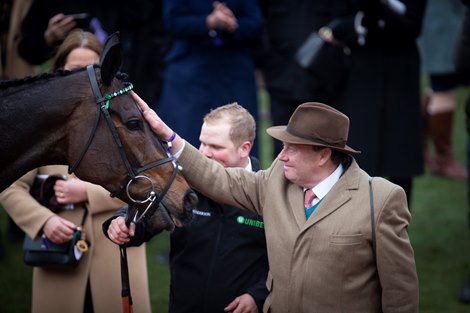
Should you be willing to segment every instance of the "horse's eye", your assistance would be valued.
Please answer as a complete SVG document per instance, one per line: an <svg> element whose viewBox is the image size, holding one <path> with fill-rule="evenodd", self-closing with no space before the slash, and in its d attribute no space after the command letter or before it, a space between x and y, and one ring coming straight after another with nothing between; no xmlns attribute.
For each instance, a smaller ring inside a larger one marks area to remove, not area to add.
<svg viewBox="0 0 470 313"><path fill-rule="evenodd" d="M126 127L129 128L127 129L132 131L141 130L143 128L140 120L131 120L126 122Z"/></svg>

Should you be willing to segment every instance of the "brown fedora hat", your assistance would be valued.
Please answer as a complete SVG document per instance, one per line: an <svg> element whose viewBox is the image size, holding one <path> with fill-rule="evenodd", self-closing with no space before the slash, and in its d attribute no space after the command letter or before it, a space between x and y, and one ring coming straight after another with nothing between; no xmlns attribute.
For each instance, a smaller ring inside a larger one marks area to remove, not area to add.
<svg viewBox="0 0 470 313"><path fill-rule="evenodd" d="M362 153L349 147L346 143L348 138L349 126L349 119L346 115L335 109L325 104L314 102L300 104L291 117L287 125L269 127L266 132L274 138L284 142L296 144L304 144L330 148L336 150L349 154L355 154Z"/></svg>

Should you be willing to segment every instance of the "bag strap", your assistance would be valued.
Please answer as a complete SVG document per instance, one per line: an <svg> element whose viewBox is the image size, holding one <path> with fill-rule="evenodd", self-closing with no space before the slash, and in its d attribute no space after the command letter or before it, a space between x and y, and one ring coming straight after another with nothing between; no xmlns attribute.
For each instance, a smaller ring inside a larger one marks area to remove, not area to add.
<svg viewBox="0 0 470 313"><path fill-rule="evenodd" d="M373 177L369 177L369 181L370 201L370 209L371 223L372 233L371 231L372 237L372 245L374 258L376 261L376 243L375 224L375 214L373 197L372 178Z"/></svg>
<svg viewBox="0 0 470 313"><path fill-rule="evenodd" d="M376 240L375 223L375 213L373 197L372 178L373 177L369 177L369 181L370 207L371 225L372 233L371 231L373 255L377 270L378 272L377 263ZM379 312L383 312L382 307L382 302L380 302L380 308ZM380 290L382 290L381 286L380 285ZM380 282L380 278L379 276L379 280Z"/></svg>
<svg viewBox="0 0 470 313"><path fill-rule="evenodd" d="M81 226L83 227L86 221L86 219L88 215L88 209L86 205L84 203L83 207L84 211L83 216L81 222Z"/></svg>

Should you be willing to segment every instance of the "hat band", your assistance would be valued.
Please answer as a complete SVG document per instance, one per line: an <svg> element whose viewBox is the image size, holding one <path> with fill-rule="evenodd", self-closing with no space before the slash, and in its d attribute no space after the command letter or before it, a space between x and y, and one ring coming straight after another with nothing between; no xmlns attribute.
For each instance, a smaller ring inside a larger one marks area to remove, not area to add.
<svg viewBox="0 0 470 313"><path fill-rule="evenodd" d="M323 145L327 145L340 148L344 148L346 145L346 140L342 140L340 139L336 141L331 140L327 141L323 139L318 137L306 136L300 133L298 133L294 130L287 126L286 131L292 135L307 140L314 142L312 143L317 143Z"/></svg>

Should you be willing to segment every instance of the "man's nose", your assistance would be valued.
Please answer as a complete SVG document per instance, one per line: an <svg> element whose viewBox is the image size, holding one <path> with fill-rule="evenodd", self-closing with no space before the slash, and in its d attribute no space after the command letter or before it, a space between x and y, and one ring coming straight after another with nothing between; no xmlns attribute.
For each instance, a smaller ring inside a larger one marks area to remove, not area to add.
<svg viewBox="0 0 470 313"><path fill-rule="evenodd" d="M284 160L282 161L286 160L285 147L283 147L283 148L279 153L277 157L280 160Z"/></svg>
<svg viewBox="0 0 470 313"><path fill-rule="evenodd" d="M212 156L212 154L211 149L204 147L201 146L200 149L199 149L202 154L209 158L213 157Z"/></svg>

